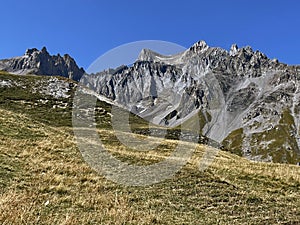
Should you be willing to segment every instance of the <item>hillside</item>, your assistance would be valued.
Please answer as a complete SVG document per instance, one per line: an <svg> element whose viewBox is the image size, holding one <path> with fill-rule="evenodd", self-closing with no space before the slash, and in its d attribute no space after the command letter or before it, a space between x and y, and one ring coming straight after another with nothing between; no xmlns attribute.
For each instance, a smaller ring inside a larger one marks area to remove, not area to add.
<svg viewBox="0 0 300 225"><path fill-rule="evenodd" d="M91 169L83 159L76 145L71 124L72 100L76 83L63 78L55 77L10 75L1 71L0 81L0 222L4 224L300 224L300 167L296 165L254 162L225 151L219 151L212 165L204 171L199 171L198 164L205 151L209 151L210 147L198 144L191 160L173 177L158 184L142 187L134 187L119 185L108 180ZM172 152L179 141L171 135L155 151L141 152L126 148L118 142L111 127L109 113L109 104L98 101L97 128L103 143L115 157L132 164L146 165L161 161ZM131 126L140 131L149 125L139 117L131 115ZM186 146L190 143L180 143Z"/></svg>

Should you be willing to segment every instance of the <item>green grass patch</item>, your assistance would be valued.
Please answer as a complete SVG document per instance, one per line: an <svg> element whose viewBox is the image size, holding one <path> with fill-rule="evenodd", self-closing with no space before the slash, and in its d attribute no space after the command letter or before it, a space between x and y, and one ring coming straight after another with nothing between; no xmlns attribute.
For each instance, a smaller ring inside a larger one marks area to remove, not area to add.
<svg viewBox="0 0 300 225"><path fill-rule="evenodd" d="M232 153L236 154L240 156L243 156L242 147L243 140L244 136L243 132L243 128L241 128L234 131L233 131L226 137L222 143L226 149L230 151Z"/></svg>

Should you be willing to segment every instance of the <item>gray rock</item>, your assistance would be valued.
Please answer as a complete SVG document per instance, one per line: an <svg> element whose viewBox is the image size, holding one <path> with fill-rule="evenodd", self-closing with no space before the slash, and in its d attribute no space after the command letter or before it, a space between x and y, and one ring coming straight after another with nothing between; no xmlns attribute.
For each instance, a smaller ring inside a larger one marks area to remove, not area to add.
<svg viewBox="0 0 300 225"><path fill-rule="evenodd" d="M238 51L238 46L235 44L233 44L230 49L230 52L229 52L231 56L237 55L236 54Z"/></svg>
<svg viewBox="0 0 300 225"><path fill-rule="evenodd" d="M8 59L0 60L0 70L6 71L15 74L23 75L28 74L42 75L55 76L61 76L78 81L80 80L84 73L83 69L78 67L74 59L67 54L62 57L58 54L57 56L52 56L48 53L46 48L44 47L40 51L35 48L26 50L24 56Z"/></svg>
<svg viewBox="0 0 300 225"><path fill-rule="evenodd" d="M265 54L254 50L249 46L240 48L233 44L229 52L220 48L209 47L204 41L200 41L184 52L171 56L163 56L150 50L143 50L138 59L132 66L110 71L104 71L98 74L83 77L83 82L99 94L109 98L119 105L154 123L174 127L190 119L192 115L199 115L201 133L211 139L223 144L227 148L248 158L254 160L297 163L300 159L300 87L300 66L290 66L268 58Z"/></svg>

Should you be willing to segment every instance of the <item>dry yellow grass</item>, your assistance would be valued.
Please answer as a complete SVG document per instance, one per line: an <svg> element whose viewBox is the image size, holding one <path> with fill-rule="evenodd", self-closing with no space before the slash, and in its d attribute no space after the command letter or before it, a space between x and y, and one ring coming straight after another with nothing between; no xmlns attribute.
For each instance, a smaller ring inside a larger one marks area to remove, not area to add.
<svg viewBox="0 0 300 225"><path fill-rule="evenodd" d="M198 145L193 157L185 167L172 178L158 184L144 187L128 187L116 184L106 179L92 170L84 161L77 147L70 127L53 127L45 125L23 115L0 109L0 142L0 223L5 224L300 224L300 167L289 165L258 163L252 162L226 152L219 152L213 164L206 171L199 171L197 164L207 147ZM177 143L173 140L164 140L162 146L156 151L144 152L132 151L115 142L104 141L113 138L113 133L106 130L99 130L100 135L107 146L113 154L121 159L132 163L136 162L147 164L159 161L168 155Z"/></svg>

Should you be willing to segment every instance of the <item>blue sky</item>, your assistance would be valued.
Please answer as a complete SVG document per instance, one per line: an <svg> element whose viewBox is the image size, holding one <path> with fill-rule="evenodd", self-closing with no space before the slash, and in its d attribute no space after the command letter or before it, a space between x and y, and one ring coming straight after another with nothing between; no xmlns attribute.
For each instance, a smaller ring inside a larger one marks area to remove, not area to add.
<svg viewBox="0 0 300 225"><path fill-rule="evenodd" d="M300 1L294 0L274 1L268 0L211 0L207 1L195 0L174 1L164 0L118 0L59 0L29 0L25 1L10 0L1 2L1 10L0 17L1 25L0 58L7 58L24 54L26 49L34 47L40 48L46 46L50 54L67 53L74 57L79 65L86 69L94 60L109 50L125 43L142 40L160 40L172 42L188 47L199 40L204 40L211 46L216 46L229 49L232 43L236 43L240 46L250 45L255 50L260 50L272 58L277 58L283 62L291 64L300 64Z"/></svg>

